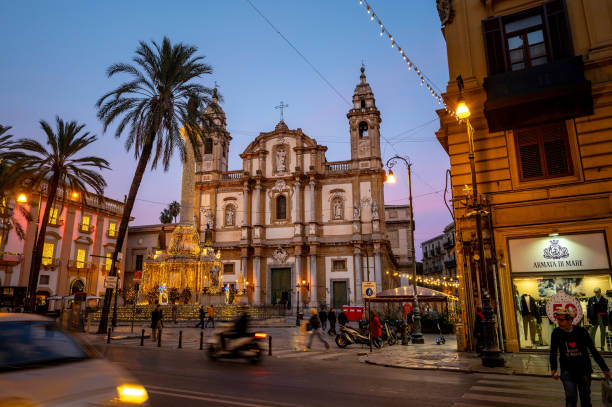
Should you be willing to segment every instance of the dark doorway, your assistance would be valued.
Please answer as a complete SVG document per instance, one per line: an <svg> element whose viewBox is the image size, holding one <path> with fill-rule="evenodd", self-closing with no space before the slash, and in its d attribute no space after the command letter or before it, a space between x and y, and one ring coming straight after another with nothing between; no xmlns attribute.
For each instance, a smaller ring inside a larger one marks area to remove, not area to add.
<svg viewBox="0 0 612 407"><path fill-rule="evenodd" d="M282 304L289 308L291 307L292 299L292 291L291 268L278 268L274 269L271 269L271 300L272 304Z"/></svg>
<svg viewBox="0 0 612 407"><path fill-rule="evenodd" d="M333 305L333 307L337 309L341 309L343 305L348 305L347 286L347 281L332 281Z"/></svg>
<svg viewBox="0 0 612 407"><path fill-rule="evenodd" d="M84 292L85 288L83 281L79 279L75 280L74 280L71 286L70 293L70 295L73 295L78 292Z"/></svg>

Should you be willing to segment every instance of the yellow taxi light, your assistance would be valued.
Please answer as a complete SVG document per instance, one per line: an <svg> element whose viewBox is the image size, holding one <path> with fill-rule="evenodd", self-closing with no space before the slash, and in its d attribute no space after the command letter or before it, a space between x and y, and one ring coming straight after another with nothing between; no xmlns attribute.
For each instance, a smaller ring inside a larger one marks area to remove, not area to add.
<svg viewBox="0 0 612 407"><path fill-rule="evenodd" d="M255 333L255 338L263 339L267 337L267 334L265 333Z"/></svg>
<svg viewBox="0 0 612 407"><path fill-rule="evenodd" d="M148 395L146 390L143 386L130 384L126 384L117 387L120 402L135 404L140 404L145 403L148 399Z"/></svg>

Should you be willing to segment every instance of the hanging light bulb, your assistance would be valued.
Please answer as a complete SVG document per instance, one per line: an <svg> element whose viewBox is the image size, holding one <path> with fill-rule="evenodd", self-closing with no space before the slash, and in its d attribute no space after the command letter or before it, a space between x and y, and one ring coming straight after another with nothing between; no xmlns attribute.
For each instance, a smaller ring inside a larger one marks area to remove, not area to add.
<svg viewBox="0 0 612 407"><path fill-rule="evenodd" d="M371 6L367 5L367 11L369 15L371 12L370 7Z"/></svg>
<svg viewBox="0 0 612 407"><path fill-rule="evenodd" d="M359 2L361 6L363 4L363 0L361 0Z"/></svg>
<svg viewBox="0 0 612 407"><path fill-rule="evenodd" d="M393 48L395 44L395 41L392 41L391 47Z"/></svg>
<svg viewBox="0 0 612 407"><path fill-rule="evenodd" d="M382 37L385 31L385 30L383 27L380 33L381 38Z"/></svg>
<svg viewBox="0 0 612 407"><path fill-rule="evenodd" d="M371 21L373 21L375 17L375 13L372 13L371 17Z"/></svg>

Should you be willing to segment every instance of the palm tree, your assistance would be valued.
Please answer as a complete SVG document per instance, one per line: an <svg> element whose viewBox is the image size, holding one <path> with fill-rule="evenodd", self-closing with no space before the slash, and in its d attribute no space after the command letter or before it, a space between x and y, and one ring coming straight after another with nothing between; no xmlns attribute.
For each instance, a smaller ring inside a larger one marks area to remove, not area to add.
<svg viewBox="0 0 612 407"><path fill-rule="evenodd" d="M106 183L101 174L93 169L110 169L109 164L105 159L93 156L86 156L76 157L84 149L97 140L96 135L90 135L89 132L81 133L85 125L79 124L75 121L65 122L56 116L56 132L44 119L39 122L46 136L46 142L48 149L36 140L30 139L20 139L14 144L14 148L23 151L21 166L32 169L28 176L34 187L46 186L47 197L44 212L40 223L31 263L28 290L28 308L33 312L35 305L37 284L42 258L45 239L46 229L51 209L61 187L64 196L67 190L86 192L89 186L101 197Z"/></svg>
<svg viewBox="0 0 612 407"><path fill-rule="evenodd" d="M10 196L18 192L24 176L27 174L27 169L20 166L22 154L15 152L14 148L13 135L5 134L13 127L0 125L0 222L3 231L14 228L18 236L21 240L25 240L25 231L21 224L13 214L9 207ZM24 205L20 205L19 208L21 214L27 221L31 221L31 215ZM2 236L4 241L6 241L6 236Z"/></svg>
<svg viewBox="0 0 612 407"><path fill-rule="evenodd" d="M175 201L174 201L169 204L168 209L172 217L173 219L174 217L174 223L176 223L176 219L177 217L180 213L180 206L179 202Z"/></svg>
<svg viewBox="0 0 612 407"><path fill-rule="evenodd" d="M204 57L196 56L197 48L180 43L174 45L165 36L161 44L152 41L152 46L141 41L132 60L134 64L119 63L111 65L107 71L108 78L118 74L125 74L129 76L129 80L100 98L97 103L99 119L104 123L104 132L112 122L121 118L114 134L118 139L127 127L129 128L125 145L128 151L133 150L138 163L127 198L117 238L110 275L116 275L115 263L125 237L131 212L146 168L151 161L151 169L155 168L161 158L165 172L176 148L185 161L185 140L186 138L198 158L201 133L216 127L202 112L203 105L209 103L212 90L194 82L195 79L207 74L212 74L212 67L202 62ZM105 333L107 325L111 289L107 289L98 333Z"/></svg>
<svg viewBox="0 0 612 407"><path fill-rule="evenodd" d="M172 214L168 208L166 208L161 211L159 219L162 224L168 224L172 222Z"/></svg>

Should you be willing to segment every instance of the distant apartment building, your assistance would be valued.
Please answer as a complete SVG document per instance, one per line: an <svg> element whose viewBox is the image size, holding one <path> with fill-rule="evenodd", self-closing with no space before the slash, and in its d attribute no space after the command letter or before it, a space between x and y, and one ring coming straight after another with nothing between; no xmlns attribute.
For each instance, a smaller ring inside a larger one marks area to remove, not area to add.
<svg viewBox="0 0 612 407"><path fill-rule="evenodd" d="M444 232L441 234L421 243L423 258L423 273L424 277L435 278L456 278L456 265L455 242L454 236L455 230L454 222L444 227Z"/></svg>
<svg viewBox="0 0 612 407"><path fill-rule="evenodd" d="M412 266L414 259L414 250L411 241L412 226L410 220L410 205L385 205L385 213L387 236L390 242L393 255L398 264L398 270L401 276L400 282L402 286L408 285L409 281L407 277L402 277L406 274L412 273Z"/></svg>
<svg viewBox="0 0 612 407"><path fill-rule="evenodd" d="M119 225L124 207L124 203L105 197L101 198L92 194L59 190L52 207L46 231L42 263L38 282L37 297L40 304L45 304L45 297L71 295L77 292L84 292L90 295L102 295L104 291L104 278L110 270L112 254L115 248ZM31 261L40 219L45 209L46 202L46 185L40 192L30 191L8 199L0 204L0 287L27 287L29 279ZM25 233L25 239L20 238L13 223L18 223ZM29 221L24 215L24 210L32 214ZM119 271L123 270L123 260L119 265Z"/></svg>

